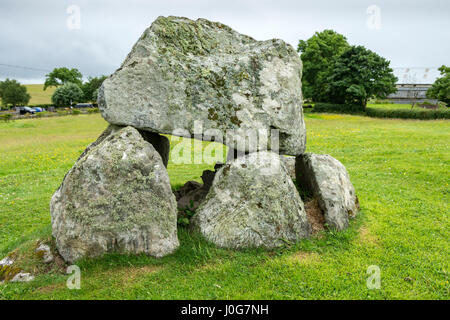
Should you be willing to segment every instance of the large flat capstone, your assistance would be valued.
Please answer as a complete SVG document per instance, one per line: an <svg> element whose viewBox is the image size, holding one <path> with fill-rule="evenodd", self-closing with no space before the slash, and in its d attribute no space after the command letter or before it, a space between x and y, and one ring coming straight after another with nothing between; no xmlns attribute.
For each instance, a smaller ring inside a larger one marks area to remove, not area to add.
<svg viewBox="0 0 450 320"><path fill-rule="evenodd" d="M202 133L209 129L219 129L202 139L221 141L238 150L251 151L277 148L276 143L272 143L271 137L278 134L280 154L300 155L305 151L306 135L302 109L301 81L302 63L293 47L281 40L257 41L248 36L243 35L220 23L201 19L195 21L179 17L159 17L141 36L119 69L104 81L99 91L99 106L103 117L112 124L130 126L152 132L179 135L192 135ZM252 137L256 130L263 131L262 139L255 143ZM268 145L261 143L267 133Z"/></svg>

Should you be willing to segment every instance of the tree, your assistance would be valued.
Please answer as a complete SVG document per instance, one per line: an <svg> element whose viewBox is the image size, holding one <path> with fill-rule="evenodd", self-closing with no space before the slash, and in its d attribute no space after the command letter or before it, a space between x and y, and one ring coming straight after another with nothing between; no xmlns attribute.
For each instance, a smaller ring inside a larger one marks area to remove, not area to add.
<svg viewBox="0 0 450 320"><path fill-rule="evenodd" d="M52 96L52 102L57 106L69 106L75 103L79 102L83 100L83 92L77 84L73 83L67 83L62 86L56 89Z"/></svg>
<svg viewBox="0 0 450 320"><path fill-rule="evenodd" d="M53 71L46 75L46 78L43 89L46 90L47 87L54 86L56 87L61 86L67 83L74 83L80 86L82 85L82 75L78 69L74 68L70 69L63 67L61 68L55 68Z"/></svg>
<svg viewBox="0 0 450 320"><path fill-rule="evenodd" d="M427 93L427 97L431 99L438 99L438 100L446 103L448 108L450 105L450 67L443 65L438 69L440 71L441 77L437 79L432 86L428 89Z"/></svg>
<svg viewBox="0 0 450 320"><path fill-rule="evenodd" d="M0 97L2 101L2 104L6 106L10 105L14 106L21 105L27 105L31 97L27 92L27 88L15 80L11 80L7 78L6 80L0 83Z"/></svg>
<svg viewBox="0 0 450 320"><path fill-rule="evenodd" d="M84 83L81 88L82 88L84 101L96 102L97 100L97 94L98 90L103 82L107 77L107 76L102 75L104 76L96 77L89 77L87 82Z"/></svg>
<svg viewBox="0 0 450 320"><path fill-rule="evenodd" d="M389 94L397 91L396 86L397 78L394 76L393 71L389 66L390 62L384 58L362 46L352 46L334 60L328 80L329 84L327 92L331 101L335 103L345 103L361 105L365 111L365 109L368 99L374 97L384 99Z"/></svg>
<svg viewBox="0 0 450 320"><path fill-rule="evenodd" d="M330 66L335 57L337 57L350 47L346 38L342 35L332 30L323 30L325 31L315 33L312 37L305 41L300 39L297 51L301 52L301 59L303 63L303 69L302 84L303 94L305 98L309 98L315 101L326 101L328 100L326 96L327 80L330 70Z"/></svg>

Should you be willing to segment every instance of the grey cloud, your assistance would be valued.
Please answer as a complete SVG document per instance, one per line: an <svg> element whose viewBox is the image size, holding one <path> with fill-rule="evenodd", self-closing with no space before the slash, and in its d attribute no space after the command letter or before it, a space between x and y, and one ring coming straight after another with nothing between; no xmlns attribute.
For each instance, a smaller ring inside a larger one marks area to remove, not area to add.
<svg viewBox="0 0 450 320"><path fill-rule="evenodd" d="M363 45L391 60L393 66L403 67L412 66L432 67L449 64L450 42L448 38L450 2L444 0L426 1L394 1L350 0L338 1L326 0L304 1L287 0L269 1L244 0L236 1L177 0L145 1L141 0L123 1L95 1L77 0L63 1L1 0L0 8L0 63L25 66L48 70L58 66L76 67L86 76L94 76L111 73L118 67L142 32L160 15L179 15L195 19L201 17L222 22L257 39L281 38L296 46L299 39L307 39L316 31L330 28L346 35L350 43ZM15 78L27 83L42 82L46 72L8 68L0 65L0 79L7 77ZM371 30L366 26L368 6L374 4L381 8L381 30ZM81 30L69 30L66 25L68 15L66 11L69 5L78 5L81 11Z"/></svg>

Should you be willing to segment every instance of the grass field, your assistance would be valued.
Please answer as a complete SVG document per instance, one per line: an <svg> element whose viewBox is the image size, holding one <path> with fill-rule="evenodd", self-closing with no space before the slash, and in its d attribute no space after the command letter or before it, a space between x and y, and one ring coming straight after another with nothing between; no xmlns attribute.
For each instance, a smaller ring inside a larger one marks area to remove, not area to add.
<svg viewBox="0 0 450 320"><path fill-rule="evenodd" d="M176 253L159 260L145 256L129 256L109 255L99 259L80 261L81 275L81 290L66 289L67 274L57 273L40 275L32 283L0 285L0 299L279 299L449 299L450 243L450 195L449 191L450 141L450 121L385 120L365 117L319 114L307 114L308 152L332 154L347 167L359 196L362 212L347 231L340 233L327 232L321 237L271 251L257 250L234 251L218 249L201 239L199 235L179 228L180 247ZM31 240L50 236L49 200L67 171L87 145L94 140L106 126L99 114L41 119L23 120L0 124L0 258L16 247ZM169 173L172 185L179 185L188 180L199 177L209 165L177 166L169 163ZM366 285L367 269L371 265L378 265L381 271L381 290L369 290Z"/></svg>
<svg viewBox="0 0 450 320"><path fill-rule="evenodd" d="M55 87L51 87L47 88L44 92L43 88L44 84L29 84L24 86L28 87L27 88L27 92L31 95L31 99L30 100L29 105L48 104L52 104L51 99L51 97L56 88Z"/></svg>

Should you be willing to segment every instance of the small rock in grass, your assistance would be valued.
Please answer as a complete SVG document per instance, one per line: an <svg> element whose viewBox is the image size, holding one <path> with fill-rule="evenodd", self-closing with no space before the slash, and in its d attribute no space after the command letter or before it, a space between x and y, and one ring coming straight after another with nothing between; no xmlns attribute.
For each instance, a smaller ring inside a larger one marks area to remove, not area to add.
<svg viewBox="0 0 450 320"><path fill-rule="evenodd" d="M34 276L29 273L19 272L19 273L15 275L13 279L10 280L10 282L29 282L33 280L34 280Z"/></svg>
<svg viewBox="0 0 450 320"><path fill-rule="evenodd" d="M49 263L53 261L54 259L53 255L49 246L45 244L40 244L36 250L35 251L38 256L42 257L43 262L45 263Z"/></svg>

